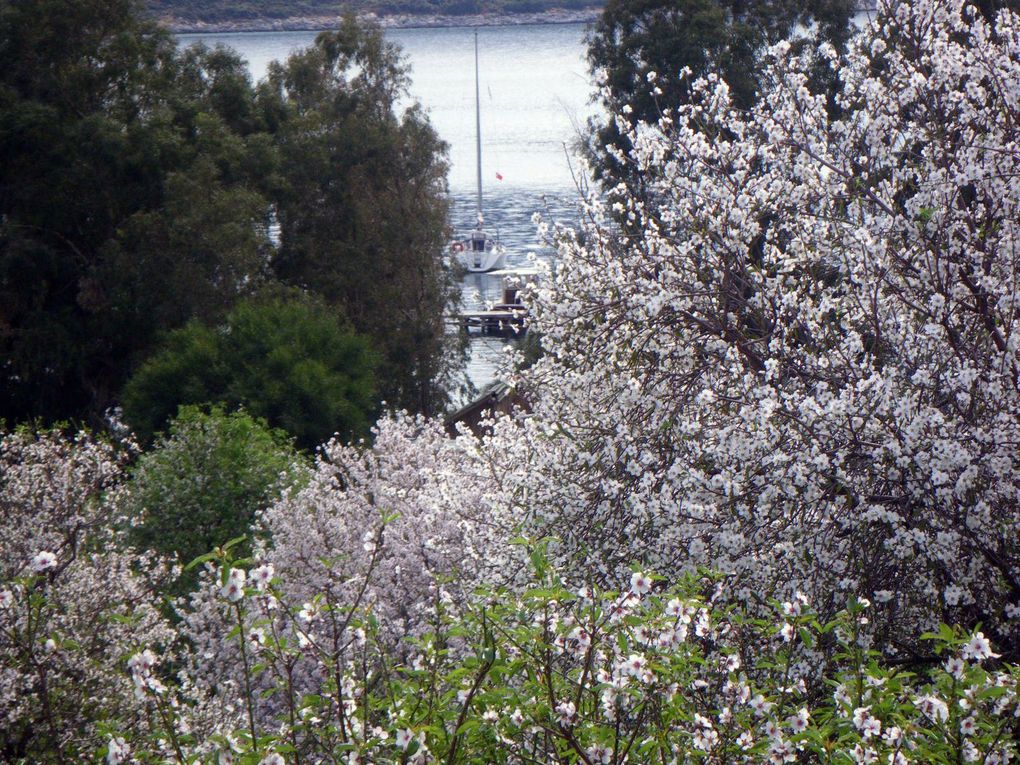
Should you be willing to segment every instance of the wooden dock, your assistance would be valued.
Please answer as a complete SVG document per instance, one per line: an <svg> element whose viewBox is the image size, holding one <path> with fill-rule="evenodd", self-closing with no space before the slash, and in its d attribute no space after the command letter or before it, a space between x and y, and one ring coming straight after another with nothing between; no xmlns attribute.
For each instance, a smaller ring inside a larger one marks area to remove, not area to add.
<svg viewBox="0 0 1020 765"><path fill-rule="evenodd" d="M476 332L483 335L506 337L518 337L526 334L528 313L526 308L519 304L497 304L489 310L460 313L460 319L461 327L468 333Z"/></svg>

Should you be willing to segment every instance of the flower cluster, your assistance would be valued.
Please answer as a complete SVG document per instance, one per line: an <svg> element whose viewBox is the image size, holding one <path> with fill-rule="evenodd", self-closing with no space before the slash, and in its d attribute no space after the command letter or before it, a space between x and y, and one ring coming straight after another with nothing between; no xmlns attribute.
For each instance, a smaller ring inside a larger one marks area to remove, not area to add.
<svg viewBox="0 0 1020 765"><path fill-rule="evenodd" d="M123 738L105 736L101 720L125 720L125 735L140 735L148 724L136 715L139 701L134 692L146 683L151 691L160 681L143 667L144 661L136 656L131 678L122 673L123 661L142 645L168 645L175 640L174 630L160 613L157 586L168 572L149 557L124 549L117 527L117 495L123 459L112 447L82 434L70 440L57 433L16 433L0 437L0 656L0 758L22 756L27 761L85 761L109 743L112 761L119 761Z"/></svg>
<svg viewBox="0 0 1020 765"><path fill-rule="evenodd" d="M833 612L848 594L875 598L872 632L892 650L895 634L919 633L943 620L983 623L1009 654L1016 656L1020 599L1020 518L1015 511L1020 485L1020 288L1020 162L1016 83L1020 77L1020 20L1004 10L993 24L960 0L881 3L875 20L842 56L822 51L842 87L834 101L809 89L815 58L799 59L785 43L771 50L761 102L747 112L732 108L726 84L712 75L692 83L692 101L629 133L633 149L624 159L641 179L640 190L613 189L613 208L593 194L584 207L588 221L580 235L562 232L556 269L530 296L534 329L542 333L546 356L518 377L533 401L529 417L499 427L490 445L494 460L528 467L509 478L536 530L562 538L562 554L598 580L621 586L634 559L673 573L700 563L733 574L732 587L750 604L764 592L787 598L800 589L824 612Z"/></svg>
<svg viewBox="0 0 1020 765"><path fill-rule="evenodd" d="M823 624L805 599L771 606L770 619L749 619L738 603L725 598L720 576L697 575L643 592L611 592L567 586L540 546L532 548L535 578L512 589L481 589L435 624L436 631L422 636L400 672L362 677L347 671L339 688L324 681L319 690L343 700L339 708L317 695L307 696L257 728L228 735L227 759L253 752L265 762L280 762L281 749L321 757L342 755L343 762L412 763L459 761L497 763L573 761L592 763L666 761L681 751L691 763L793 763L833 757L840 763L1006 763L1015 759L1019 719L1017 668L989 665L995 654L981 633L964 634L947 627L927 637L944 660L918 675L884 667L878 654L861 647L859 639L870 607L855 599L831 621ZM805 679L817 644L829 642L837 649L824 674L832 693L814 693ZM264 662L284 647L270 642L260 655ZM792 641L781 638L781 623L795 628ZM634 581L655 580L642 573Z"/></svg>
<svg viewBox="0 0 1020 765"><path fill-rule="evenodd" d="M322 449L306 484L265 509L260 516L254 560L231 560L231 549L208 556L200 588L177 605L190 646L188 674L197 686L236 713L249 718L249 734L286 712L298 719L297 704L312 693L324 704L291 728L295 741L314 740L321 747L374 734L355 714L365 684L389 675L389 664L407 654L406 638L430 631L443 611L453 610L476 584L512 578L515 551L506 545L510 526L487 464L480 459L473 438L450 439L439 424L399 417L378 423L372 450L332 443ZM321 719L342 720L340 730L325 732L316 727Z"/></svg>

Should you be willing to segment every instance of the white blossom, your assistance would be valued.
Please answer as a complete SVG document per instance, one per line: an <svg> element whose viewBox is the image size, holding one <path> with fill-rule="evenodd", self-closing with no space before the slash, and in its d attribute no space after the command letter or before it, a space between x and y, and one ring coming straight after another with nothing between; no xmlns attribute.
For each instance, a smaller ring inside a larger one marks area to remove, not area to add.
<svg viewBox="0 0 1020 765"><path fill-rule="evenodd" d="M57 558L52 552L46 551L40 551L32 558L32 570L37 573L42 573L57 566Z"/></svg>

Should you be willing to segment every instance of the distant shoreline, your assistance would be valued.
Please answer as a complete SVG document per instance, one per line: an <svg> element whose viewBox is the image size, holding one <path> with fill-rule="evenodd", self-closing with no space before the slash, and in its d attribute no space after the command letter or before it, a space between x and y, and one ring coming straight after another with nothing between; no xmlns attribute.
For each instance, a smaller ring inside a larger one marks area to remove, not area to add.
<svg viewBox="0 0 1020 765"><path fill-rule="evenodd" d="M361 18L378 24L384 28L416 28L498 26L537 24L586 23L596 20L601 12L602 5L579 9L551 9L538 12L515 14L446 15L416 14L396 14L380 16L365 13ZM167 16L156 18L159 23L175 34L304 31L318 31L337 28L343 18L342 14L321 14L276 18L261 18L214 22L198 22Z"/></svg>

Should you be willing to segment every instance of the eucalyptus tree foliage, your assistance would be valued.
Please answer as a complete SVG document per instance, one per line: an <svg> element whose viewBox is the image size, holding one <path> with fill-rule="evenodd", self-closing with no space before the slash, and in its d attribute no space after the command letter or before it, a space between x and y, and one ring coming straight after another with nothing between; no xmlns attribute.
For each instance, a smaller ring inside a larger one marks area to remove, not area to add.
<svg viewBox="0 0 1020 765"><path fill-rule="evenodd" d="M508 425L492 446L533 520L563 540L563 550L598 579L612 579L636 556L667 572L703 564L728 572L733 591L750 601L799 588L823 608L834 608L853 592L881 604L875 626L891 649L904 630L947 622L984 622L1015 656L1020 625L1020 464L1020 291L1020 20L1002 11L993 26L958 0L883 3L873 24L841 57L828 45L820 50L842 83L837 119L808 87L811 63L782 42L771 50L760 103L746 112L735 108L729 87L715 75L693 80L691 101L632 131L625 119L618 122L635 147L622 161L646 174L654 206L627 195L610 208L590 198L583 236L563 236L556 272L533 297L533 316L547 353L523 379L534 387L534 412L524 426ZM621 236L612 222L622 217L639 236Z"/></svg>
<svg viewBox="0 0 1020 765"><path fill-rule="evenodd" d="M446 240L446 145L439 139L420 106L399 109L409 83L406 66L397 47L385 41L380 30L348 19L335 31L321 33L312 46L271 67L259 101L280 152L279 182L274 192L281 231L280 249L272 264L276 277L285 283L322 295L329 303L340 308L358 332L370 336L382 355L380 392L390 405L432 415L443 409L460 361L454 341L446 336L443 316L460 295L441 254Z"/></svg>
<svg viewBox="0 0 1020 765"><path fill-rule="evenodd" d="M11 0L0 4L0 416L14 422L81 418L99 426L137 359L151 351L158 334L194 318L211 319L264 280L269 250L268 203L257 189L263 162L271 164L271 150L252 115L253 89L243 61L226 51L193 50L180 55L171 34L135 14L139 6L130 0Z"/></svg>

